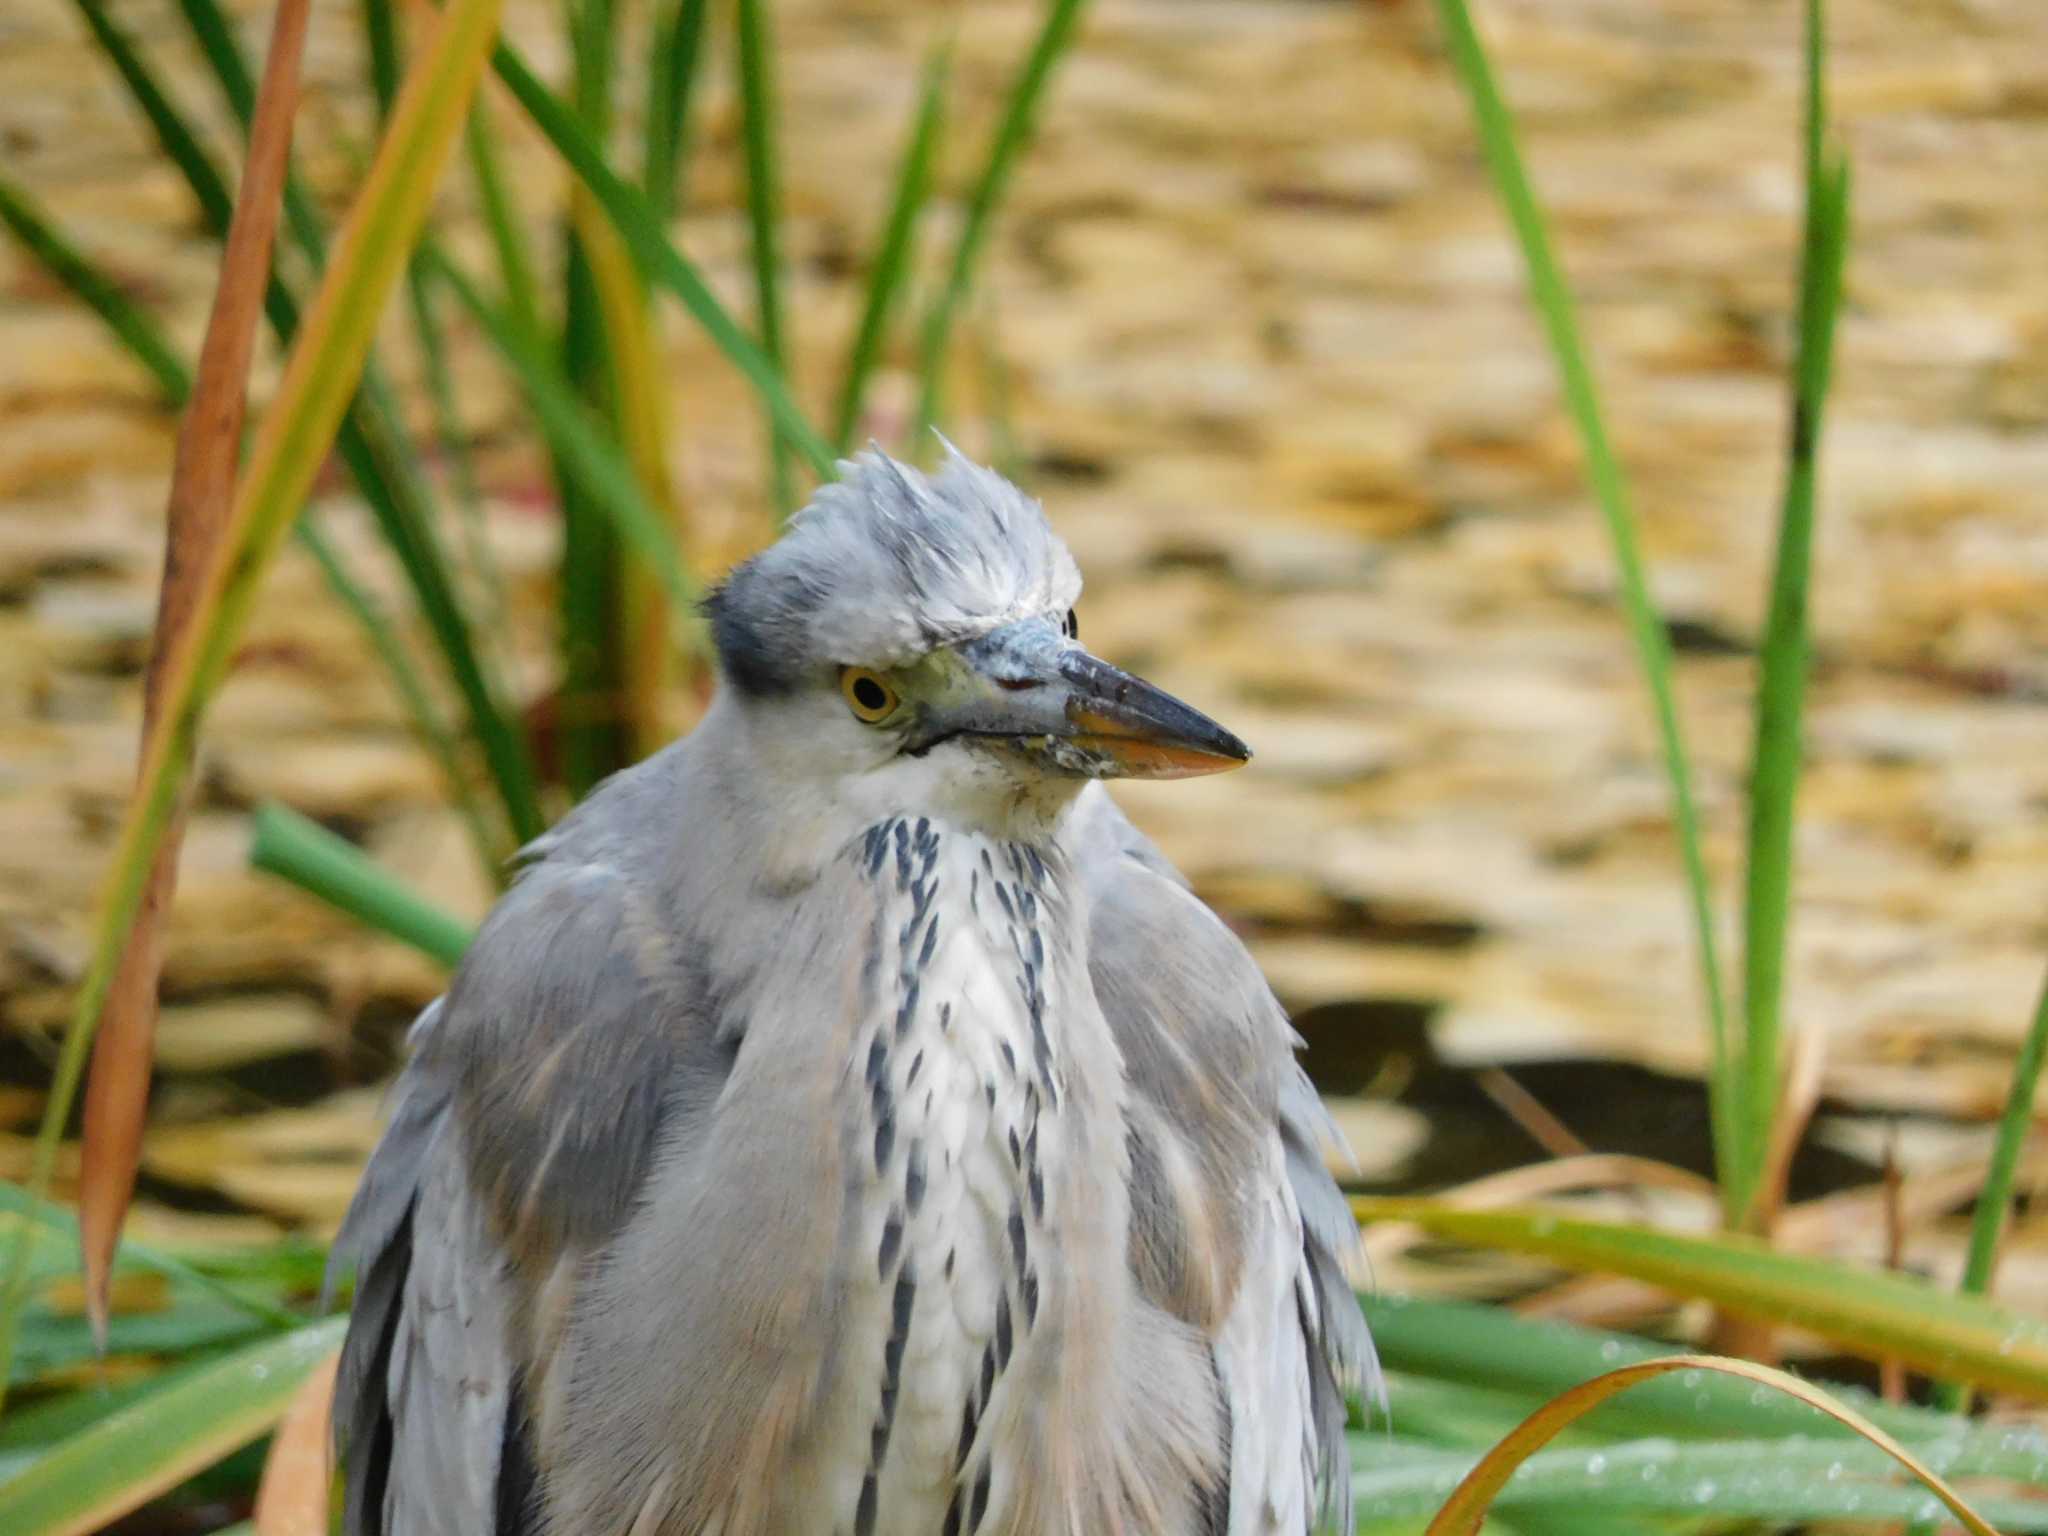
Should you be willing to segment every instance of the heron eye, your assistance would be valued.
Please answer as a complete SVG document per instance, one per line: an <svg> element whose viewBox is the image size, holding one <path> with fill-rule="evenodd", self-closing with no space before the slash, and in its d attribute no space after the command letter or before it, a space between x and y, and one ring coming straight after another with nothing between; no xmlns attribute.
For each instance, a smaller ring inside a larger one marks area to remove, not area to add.
<svg viewBox="0 0 2048 1536"><path fill-rule="evenodd" d="M1070 608L1066 614L1063 624L1063 632L1069 639L1078 639L1079 631L1077 612Z"/></svg>
<svg viewBox="0 0 2048 1536"><path fill-rule="evenodd" d="M840 681L841 691L855 717L866 723L878 723L894 712L900 700L894 689L876 673L865 669L850 667L842 671Z"/></svg>

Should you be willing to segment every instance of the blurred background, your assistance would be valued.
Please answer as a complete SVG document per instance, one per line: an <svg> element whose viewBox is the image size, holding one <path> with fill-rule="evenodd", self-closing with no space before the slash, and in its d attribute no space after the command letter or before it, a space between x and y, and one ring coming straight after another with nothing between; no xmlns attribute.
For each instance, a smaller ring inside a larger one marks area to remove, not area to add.
<svg viewBox="0 0 2048 1536"><path fill-rule="evenodd" d="M1039 495L1087 574L1079 621L1092 646L1218 715L1258 752L1244 772L1119 796L1246 938L1311 1045L1309 1062L1379 1190L1433 1188L1584 1145L1709 1170L1702 1011L1666 781L1606 539L1511 238L1429 7L1412 0L1095 0L1052 79L955 328L941 426ZM2048 955L2048 15L2024 0L1842 0L1831 19L1834 110L1855 170L1854 222L1819 500L1808 735L1785 1013L1825 1039L1822 1110L1793 1175L1794 1202L1982 1152ZM1755 666L1782 480L1801 200L1799 15L1766 0L1494 0L1482 19L1574 288L1671 638L1718 896L1733 953ZM231 678L212 711L168 947L158 1071L135 1232L216 1241L331 1231L375 1134L379 1087L442 969L249 865L252 809L274 801L322 824L467 921L493 894L449 791L359 624L296 543L271 570ZM176 421L150 377L19 243L0 243L0 1175L19 1180L134 761ZM827 417L929 49L958 34L912 293L941 265L1041 5L782 2L773 7L785 352L800 402ZM218 247L69 0L0 5L0 168L191 355L205 321ZM564 688L563 515L527 402L464 314L443 314L463 464L437 445L425 359L396 303L381 352L437 484L474 476L480 544L446 536L555 815L575 787L578 727L616 723L603 694ZM706 578L771 535L760 413L732 367L673 309L659 335L666 390L660 442L690 563ZM737 317L755 312L742 111L725 8L713 5L672 234ZM354 7L315 5L297 159L313 202L338 213L374 144L377 111ZM549 149L487 79L507 188L548 283L557 285L567 180ZM415 600L352 483L333 473L317 497L322 527L401 638L425 646ZM218 144L239 140L170 0L122 0L114 12ZM1869 1221L1837 1233L1831 1249L1946 1277L1959 1269L1967 1207L1916 1222L1901 1244ZM911 440L919 389L915 335L886 344L854 439ZM686 729L704 700L702 670L678 664L636 705L639 739ZM514 0L506 31L551 82L568 78L569 44L553 7ZM436 219L446 248L488 269L491 249L470 180L452 173ZM2048 1224L2008 1241L2000 1296L2048 1305ZM623 6L618 133L636 134L646 18ZM1477 1264L1425 1282L1485 1294L1510 1282ZM1611 1288L1578 1315L1620 1323L1637 1315ZM236 0L228 10L260 42L268 7ZM1424 1283L1394 1244L1380 1280Z"/></svg>

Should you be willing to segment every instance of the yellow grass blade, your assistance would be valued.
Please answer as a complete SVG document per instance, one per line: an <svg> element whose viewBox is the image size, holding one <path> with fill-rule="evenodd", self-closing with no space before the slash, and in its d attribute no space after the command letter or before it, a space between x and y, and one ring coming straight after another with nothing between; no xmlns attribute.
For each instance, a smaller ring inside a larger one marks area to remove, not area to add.
<svg viewBox="0 0 2048 1536"><path fill-rule="evenodd" d="M1681 1355L1624 1367L1592 1379L1551 1399L1496 1445L1464 1479L1427 1528L1426 1536L1477 1536L1493 1502L1522 1463L1585 1414L1627 1388L1677 1371L1711 1371L1742 1378L1790 1395L1831 1416L1888 1454L1933 1492L1972 1536L1999 1536L1942 1478L1879 1427L1818 1389L1780 1370L1744 1361L1697 1355Z"/></svg>
<svg viewBox="0 0 2048 1536"><path fill-rule="evenodd" d="M300 332L236 493L221 551L195 601L193 621L166 656L161 728L147 747L137 795L125 818L97 924L93 948L59 1061L33 1164L31 1190L39 1196L47 1190L61 1132L126 939L140 907L148 874L191 766L201 715L229 665L262 574L314 483L366 360L378 319L413 246L496 34L501 0L450 0L411 71L309 314ZM17 1245L0 1298L0 1381L9 1360L28 1269L26 1243Z"/></svg>
<svg viewBox="0 0 2048 1536"><path fill-rule="evenodd" d="M571 190L571 217L590 268L604 327L619 431L632 469L649 503L672 528L678 546L687 549L687 529L680 512L666 456L669 400L659 346L659 321L625 241L595 198L579 181ZM627 568L622 591L630 631L624 650L624 705L635 755L651 754L673 734L661 712L677 659L671 607L659 577L637 561Z"/></svg>

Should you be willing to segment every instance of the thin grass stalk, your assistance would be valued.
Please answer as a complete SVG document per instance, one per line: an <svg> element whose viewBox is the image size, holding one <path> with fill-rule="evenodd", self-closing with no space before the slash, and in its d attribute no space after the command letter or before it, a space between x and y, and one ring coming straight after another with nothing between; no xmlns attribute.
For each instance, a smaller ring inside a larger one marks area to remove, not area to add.
<svg viewBox="0 0 2048 1536"><path fill-rule="evenodd" d="M969 293L979 258L1016 161L1028 141L1035 116L1053 70L1070 46L1086 0L1049 0L1045 22L1009 95L986 163L975 184L943 286L925 318L922 338L921 391L917 415L917 435L920 441L939 420L943 407L944 367L953 324Z"/></svg>
<svg viewBox="0 0 2048 1536"><path fill-rule="evenodd" d="M953 45L950 33L932 48L926 60L914 119L901 159L885 225L871 269L861 316L850 348L834 419L833 440L841 454L849 452L860 420L868 383L881 357L883 338L909 273L914 231L929 199L941 133Z"/></svg>
<svg viewBox="0 0 2048 1536"><path fill-rule="evenodd" d="M187 122L152 75L129 37L113 20L102 0L73 0L79 12L149 122L163 150L179 169L198 202L207 226L218 235L226 230L232 214L232 199L225 182Z"/></svg>
<svg viewBox="0 0 2048 1536"><path fill-rule="evenodd" d="M659 353L656 317L641 277L620 235L593 200L578 197L582 244L598 301L610 371L612 417L634 477L649 505L680 542L685 530L667 460L668 398ZM628 754L635 759L659 748L669 733L664 704L678 659L670 637L672 618L659 574L639 561L626 561L618 569L620 608L614 623L620 643L621 712Z"/></svg>
<svg viewBox="0 0 2048 1536"><path fill-rule="evenodd" d="M465 136L465 149L479 196L479 207L496 256L501 285L510 316L536 342L544 335L539 286L526 236L504 176L496 128L491 118L488 101L480 98L473 108Z"/></svg>
<svg viewBox="0 0 2048 1536"><path fill-rule="evenodd" d="M1790 419L1788 461L1770 603L1762 641L1752 769L1744 921L1743 1159L1737 1207L1742 1225L1763 1232L1772 1218L1765 1166L1784 1076L1782 1009L1784 966L1789 939L1794 829L1802 747L1803 705L1809 666L1808 609L1819 448L1847 244L1848 166L1826 154L1825 38L1822 0L1808 0L1806 15L1805 219L1801 262L1797 352Z"/></svg>
<svg viewBox="0 0 2048 1536"><path fill-rule="evenodd" d="M1570 293L1551 246L1544 219L1522 163L1513 118L1500 94L1488 57L1463 0L1437 0L1447 48L1471 101L1486 160L1523 252L1532 295L1556 359L1567 404L1581 440L1589 478L1614 548L1624 611L1651 697L1672 799L1674 819L1689 898L1709 1028L1712 1066L1711 1118L1717 1165L1724 1179L1724 1208L1731 1222L1740 1219L1747 1193L1725 1182L1742 1170L1742 1080L1728 1025L1711 894L1689 764L1673 687L1674 660L1667 628L1651 596L1624 474L1609 442L1592 374L1579 333Z"/></svg>
<svg viewBox="0 0 2048 1536"><path fill-rule="evenodd" d="M29 1192L40 1200L47 1192L59 1145L127 934L141 904L146 880L193 761L200 715L224 676L253 601L255 583L307 493L345 412L373 340L375 322L420 229L441 165L496 32L499 0L451 0L409 81L356 204L345 235L254 444L230 517L226 559L212 568L194 611L199 615L166 665L162 730L153 735L117 845L94 939L33 1151ZM0 1292L0 1382L12 1355L28 1274L28 1243L17 1241Z"/></svg>
<svg viewBox="0 0 2048 1536"><path fill-rule="evenodd" d="M489 543L483 498L448 357L448 346L433 290L418 260L407 271L408 305L420 351L423 377L433 414L435 441L446 464L461 522L465 561L483 605L476 627L486 633L505 634L507 605L503 578Z"/></svg>
<svg viewBox="0 0 2048 1536"><path fill-rule="evenodd" d="M1989 1295L1996 1269L2000 1242L2009 1222L2014 1184L2020 1157L2033 1126L2037 1096L2044 1062L2048 1057L2048 984L2044 984L2030 1027L2022 1043L1998 1127L1990 1164L1975 1207L1969 1244L1959 1288L1964 1295ZM1943 1381L1935 1385L1934 1406L1956 1414L1968 1410L1972 1391L1966 1383Z"/></svg>
<svg viewBox="0 0 2048 1536"><path fill-rule="evenodd" d="M556 697L556 733L562 776L572 796L579 799L628 761L623 713L624 648L619 619L623 596L618 545L609 522L587 499L574 471L558 462L554 476L564 535L558 582L560 674ZM593 411L608 419L613 411L612 365L584 228L599 218L584 187L572 185L562 236L565 243L563 323L560 340L562 370L572 388ZM607 142L611 119L612 33L614 13L611 0L567 0L566 14L574 61L573 98L582 126L598 144Z"/></svg>
<svg viewBox="0 0 2048 1536"><path fill-rule="evenodd" d="M302 1314L257 1296L248 1295L224 1280L166 1251L123 1237L118 1250L120 1260L154 1272L169 1281L187 1285L256 1319L274 1330L291 1330L304 1324L307 1319ZM0 1212L47 1227L61 1242L76 1242L80 1225L74 1212L57 1202L36 1199L20 1186L0 1178Z"/></svg>
<svg viewBox="0 0 2048 1536"><path fill-rule="evenodd" d="M348 842L294 810L273 802L257 807L249 862L256 868L282 878L373 929L398 939L452 968L459 963L472 935L469 925L421 897Z"/></svg>
<svg viewBox="0 0 2048 1536"><path fill-rule="evenodd" d="M19 185L0 174L0 218L31 257L38 261L56 280L90 308L156 382L163 395L181 405L191 385L186 368L153 321L56 229Z"/></svg>
<svg viewBox="0 0 2048 1536"><path fill-rule="evenodd" d="M449 288L510 366L554 451L600 508L610 515L621 538L631 544L647 567L658 576L677 613L693 612L698 595L676 546L671 526L647 499L617 443L570 388L556 361L503 310L488 304L458 268L435 254L435 278Z"/></svg>
<svg viewBox="0 0 2048 1536"><path fill-rule="evenodd" d="M466 563L485 605L480 627L487 633L503 633L505 606L502 581L484 529L482 499L452 380L445 337L430 289L417 259L408 268L406 280L408 306L434 422L435 441L447 466L461 520ZM366 56L380 124L388 118L397 92L400 74L398 24L391 0L361 0ZM213 0L181 0L182 4L212 5Z"/></svg>
<svg viewBox="0 0 2048 1536"><path fill-rule="evenodd" d="M643 191L656 218L666 224L683 203L682 173L687 169L690 113L708 21L708 0L679 0L659 25L651 59L646 98Z"/></svg>
<svg viewBox="0 0 2048 1536"><path fill-rule="evenodd" d="M559 99L543 85L517 52L502 43L493 56L493 67L520 104L618 226L637 263L650 282L673 293L758 394L769 414L819 477L830 477L835 468L831 450L796 404L779 369L732 318L705 283L697 269L671 244L646 199L609 169L602 150Z"/></svg>
<svg viewBox="0 0 2048 1536"><path fill-rule="evenodd" d="M972 328L973 353L979 364L979 381L981 388L981 413L988 429L990 464L1011 481L1022 484L1028 469L1015 427L1014 393L1010 366L1002 348L993 299L984 299Z"/></svg>
<svg viewBox="0 0 2048 1536"><path fill-rule="evenodd" d="M294 525L294 537L308 551L331 591L354 618L378 656L411 722L451 788L451 799L488 878L495 884L504 884L514 850L508 846L503 833L486 818L464 770L458 745L401 642L393 620L373 599L311 517L303 513Z"/></svg>
<svg viewBox="0 0 2048 1536"><path fill-rule="evenodd" d="M466 712L516 842L525 843L545 830L536 768L524 733L503 700L504 689L474 643L473 631L433 527L430 504L408 464L406 449L388 411L358 403L344 421L336 446L360 487L384 537L403 568Z"/></svg>
<svg viewBox="0 0 2048 1536"><path fill-rule="evenodd" d="M736 0L737 62L752 264L756 291L757 331L763 353L786 379L788 375L780 249L781 204L777 143L777 101L772 64L773 46L767 0ZM775 518L787 518L795 509L785 435L778 424L769 421L769 483Z"/></svg>
<svg viewBox="0 0 2048 1536"><path fill-rule="evenodd" d="M360 0L368 71L380 122L388 117L396 99L401 74L398 20L390 0Z"/></svg>
<svg viewBox="0 0 2048 1536"><path fill-rule="evenodd" d="M256 105L256 83L229 22L214 0L178 0L179 8L194 39L212 69L231 112L247 139ZM286 223L294 238L316 263L324 256L324 236L318 214L292 175L288 172L283 196Z"/></svg>

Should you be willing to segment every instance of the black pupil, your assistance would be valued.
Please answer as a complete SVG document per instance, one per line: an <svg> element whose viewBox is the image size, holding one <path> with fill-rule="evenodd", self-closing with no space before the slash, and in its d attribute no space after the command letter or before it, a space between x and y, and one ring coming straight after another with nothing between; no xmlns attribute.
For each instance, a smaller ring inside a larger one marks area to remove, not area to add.
<svg viewBox="0 0 2048 1536"><path fill-rule="evenodd" d="M1070 609L1066 614L1064 626L1064 632L1069 638L1078 639L1079 630L1077 613Z"/></svg>
<svg viewBox="0 0 2048 1536"><path fill-rule="evenodd" d="M884 708L888 701L888 696L882 685L872 677L861 677L854 682L852 691L856 702L865 710L878 711Z"/></svg>

